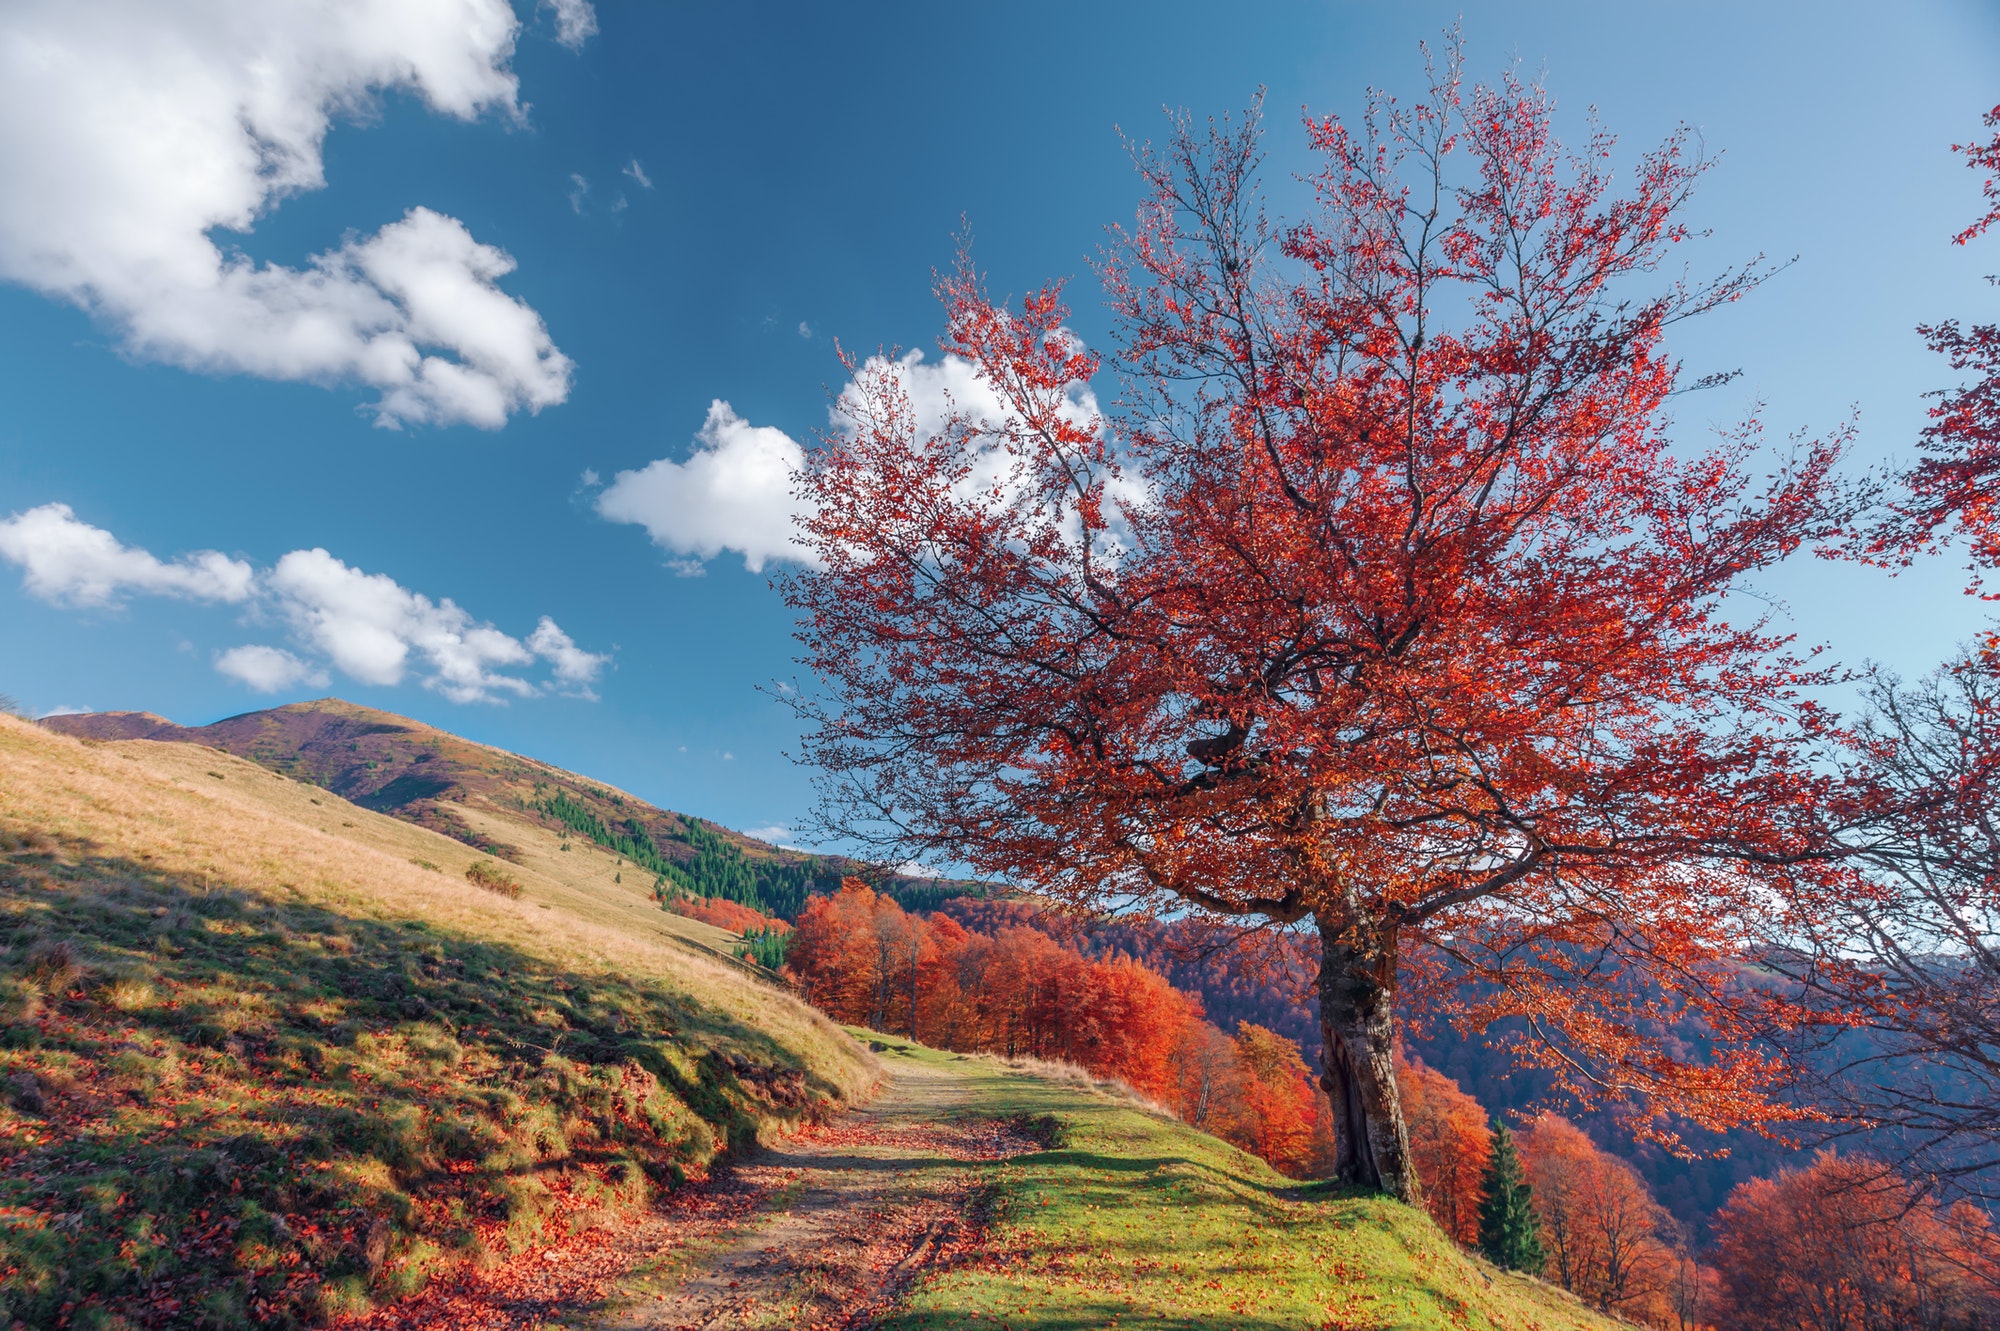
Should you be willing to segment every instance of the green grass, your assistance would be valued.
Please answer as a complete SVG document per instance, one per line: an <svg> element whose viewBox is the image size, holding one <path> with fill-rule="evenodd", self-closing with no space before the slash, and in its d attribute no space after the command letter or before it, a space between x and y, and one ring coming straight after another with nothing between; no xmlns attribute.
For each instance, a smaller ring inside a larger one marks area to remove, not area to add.
<svg viewBox="0 0 2000 1331"><path fill-rule="evenodd" d="M291 1326L403 1296L454 1264L484 1264L641 1204L727 1148L791 1124L866 1085L865 1055L803 1005L657 932L653 917L600 898L595 920L552 904L594 892L523 867L506 895L467 882L465 848L208 751L145 744L88 746L0 720L0 1078L0 1326L163 1327Z"/></svg>
<svg viewBox="0 0 2000 1331"><path fill-rule="evenodd" d="M904 1307L880 1325L886 1331L984 1327L1026 1331L1080 1331L1084 1328L1240 1329L1367 1328L1371 1331L1599 1331L1622 1324L1593 1313L1560 1291L1461 1254L1422 1212L1378 1197L1349 1196L1327 1185L1298 1185L1244 1153L1102 1088L1032 1076L989 1059L946 1054L878 1035L887 1061L909 1058L942 1062L974 1081L977 1093L967 1113L1047 1124L1053 1147L993 1167L991 1251L921 1282Z"/></svg>

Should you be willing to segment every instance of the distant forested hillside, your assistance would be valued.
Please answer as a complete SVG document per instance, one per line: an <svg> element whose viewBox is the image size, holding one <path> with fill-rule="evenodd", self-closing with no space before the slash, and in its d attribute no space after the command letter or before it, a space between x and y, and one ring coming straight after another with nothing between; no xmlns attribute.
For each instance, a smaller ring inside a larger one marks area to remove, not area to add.
<svg viewBox="0 0 2000 1331"><path fill-rule="evenodd" d="M672 814L674 825L665 834L674 853L663 850L642 820L635 816L618 817L632 802L613 792L594 788L586 800L566 790L538 784L535 808L568 829L620 855L656 878L656 888L664 894L730 900L782 919L795 919L812 890L837 882L841 869L818 856L753 859L727 838L694 819ZM597 810L606 803L615 808L612 822Z"/></svg>

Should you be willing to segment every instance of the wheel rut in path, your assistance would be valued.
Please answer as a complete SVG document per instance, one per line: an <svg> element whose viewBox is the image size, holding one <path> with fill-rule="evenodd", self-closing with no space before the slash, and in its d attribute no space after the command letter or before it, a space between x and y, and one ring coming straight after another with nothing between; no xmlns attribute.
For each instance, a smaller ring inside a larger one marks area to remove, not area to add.
<svg viewBox="0 0 2000 1331"><path fill-rule="evenodd" d="M857 1331L884 1313L919 1274L976 1246L981 1236L982 1164L1039 1149L1038 1142L1008 1126L975 1116L967 1081L936 1065L905 1063L890 1053L883 1086L873 1101L717 1171L714 1177L670 1197L653 1213L611 1222L556 1247L534 1251L344 1327L471 1331L529 1331L554 1323L600 1331L707 1331L711 1328L804 1328Z"/></svg>

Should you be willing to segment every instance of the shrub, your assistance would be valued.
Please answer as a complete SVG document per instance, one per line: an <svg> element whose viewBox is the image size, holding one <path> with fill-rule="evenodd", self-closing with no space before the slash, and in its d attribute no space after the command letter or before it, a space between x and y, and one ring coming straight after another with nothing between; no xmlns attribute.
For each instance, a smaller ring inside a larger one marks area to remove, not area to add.
<svg viewBox="0 0 2000 1331"><path fill-rule="evenodd" d="M476 861L466 869L465 877L476 886L512 899L518 899L522 894L522 886L495 863L490 861Z"/></svg>

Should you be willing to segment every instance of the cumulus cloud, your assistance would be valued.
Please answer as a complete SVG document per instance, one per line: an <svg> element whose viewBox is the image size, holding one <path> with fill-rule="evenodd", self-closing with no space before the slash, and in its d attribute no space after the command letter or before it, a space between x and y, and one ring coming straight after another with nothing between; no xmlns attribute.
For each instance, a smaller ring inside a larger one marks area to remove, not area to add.
<svg viewBox="0 0 2000 1331"><path fill-rule="evenodd" d="M687 462L659 459L636 471L620 472L596 502L601 517L644 526L654 543L676 556L668 565L683 577L702 574L705 562L725 551L740 553L751 572L760 572L768 561L803 558L794 536L800 513L792 481L806 454L800 445L780 429L747 423L724 400L714 400ZM856 378L890 375L908 398L914 430L920 435L938 433L956 415L974 424L980 440L959 497L997 496L1005 504L1015 489L1005 435L1014 414L968 360L951 354L929 363L920 350L898 358L870 357ZM1087 385L1072 385L1063 413L1085 427L1098 416L1098 402ZM834 400L833 427L851 431L859 390L850 382ZM1144 497L1143 484L1129 475L1112 484L1111 513Z"/></svg>
<svg viewBox="0 0 2000 1331"><path fill-rule="evenodd" d="M68 504L50 503L0 520L0 558L23 568L23 588L37 598L57 604L110 607L128 593L174 596L194 600L243 602L252 594L254 575L251 565L211 550L195 552L166 563L145 550L122 545L109 532L78 520Z"/></svg>
<svg viewBox="0 0 2000 1331"><path fill-rule="evenodd" d="M244 644L218 654L214 664L221 673L261 692L328 682L327 664L363 684L396 685L414 674L422 685L458 702L491 701L556 691L590 699L609 656L584 651L547 615L523 641L479 620L447 597L434 601L385 575L353 568L321 548L293 550L261 574L248 563L205 550L170 562L119 542L111 533L78 520L67 505L49 504L0 521L0 558L23 568L23 590L50 603L89 606L114 604L124 594L151 594L241 604L252 620L283 622L302 654L266 644ZM547 667L545 679L533 679L520 672L538 663Z"/></svg>
<svg viewBox="0 0 2000 1331"><path fill-rule="evenodd" d="M536 312L497 285L515 264L503 251L477 241L460 221L425 208L293 266L253 261L211 234L248 231L287 196L324 187L323 142L335 114L364 115L379 92L411 92L440 115L522 117L511 59L520 24L507 0L358 0L335 7L303 0L224 6L205 0L23 0L0 28L0 277L86 309L119 330L131 353L199 370L321 383L358 383L378 390L377 423L466 423L494 429L517 410L536 411L566 398L572 370ZM589 4L566 0L556 6L558 39L579 44L596 26Z"/></svg>
<svg viewBox="0 0 2000 1331"><path fill-rule="evenodd" d="M326 656L341 671L365 684L398 685L415 664L424 685L457 702L491 701L503 696L529 697L542 687L507 670L548 661L558 682L587 695L607 658L579 650L554 621L544 616L526 643L476 619L448 598L437 601L407 589L385 574L369 574L347 565L321 548L287 553L265 578L267 587L300 640Z"/></svg>
<svg viewBox="0 0 2000 1331"><path fill-rule="evenodd" d="M728 402L713 400L688 461L656 460L640 470L620 472L596 500L599 513L607 519L643 525L655 544L684 559L710 560L726 550L740 553L751 572L761 572L768 560L799 557L793 542L794 514L791 480L805 459L802 447L780 429L751 425L736 414Z"/></svg>
<svg viewBox="0 0 2000 1331"><path fill-rule="evenodd" d="M932 364L920 350L913 350L893 361L879 355L867 359L856 379L871 379L887 373L907 397L915 431L920 435L939 433L956 414L971 422L983 442L960 489L965 496L1005 488L1005 473L1012 467L1003 436L1016 416L970 359L948 354ZM1087 385L1071 384L1062 414L1078 427L1087 427L1099 414L1098 400ZM860 404L858 384L850 382L837 397L833 409L835 428L849 431Z"/></svg>
<svg viewBox="0 0 2000 1331"><path fill-rule="evenodd" d="M322 687L329 683L326 673L288 651L266 645L252 644L232 648L218 654L215 660L216 670L259 692L275 693L301 683Z"/></svg>

